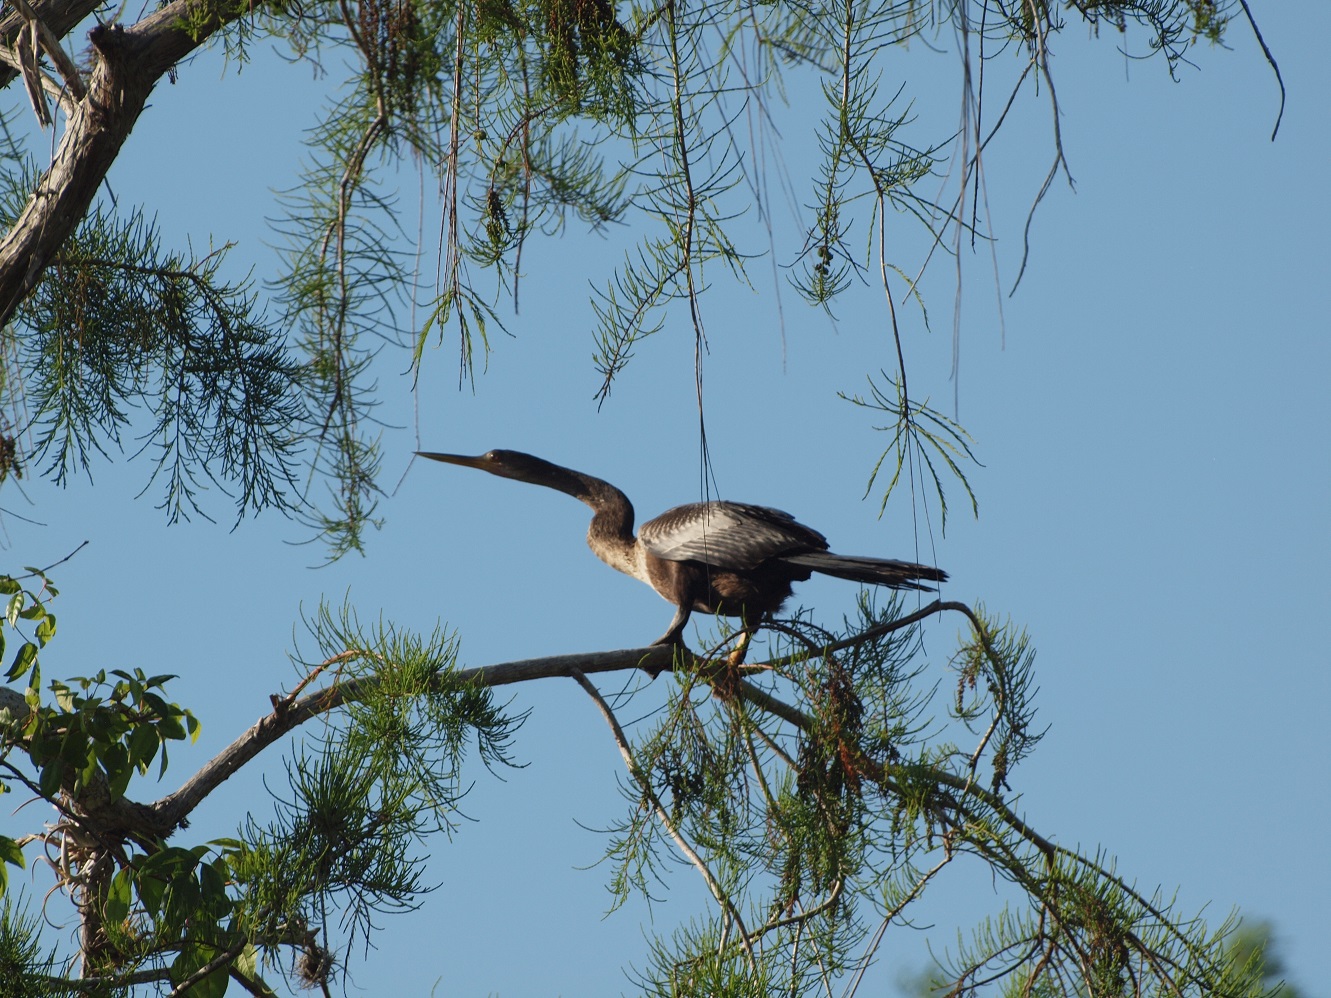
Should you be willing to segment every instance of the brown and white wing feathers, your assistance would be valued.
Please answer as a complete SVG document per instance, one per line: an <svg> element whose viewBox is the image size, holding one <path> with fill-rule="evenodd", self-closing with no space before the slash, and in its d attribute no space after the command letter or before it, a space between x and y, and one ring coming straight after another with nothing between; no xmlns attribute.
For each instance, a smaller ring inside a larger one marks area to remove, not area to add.
<svg viewBox="0 0 1331 998"><path fill-rule="evenodd" d="M651 554L668 561L696 561L720 569L743 571L752 569L771 559L798 552L827 550L828 543L822 534L798 522L788 513L772 508L724 501L680 505L643 524L639 532L639 542Z"/></svg>

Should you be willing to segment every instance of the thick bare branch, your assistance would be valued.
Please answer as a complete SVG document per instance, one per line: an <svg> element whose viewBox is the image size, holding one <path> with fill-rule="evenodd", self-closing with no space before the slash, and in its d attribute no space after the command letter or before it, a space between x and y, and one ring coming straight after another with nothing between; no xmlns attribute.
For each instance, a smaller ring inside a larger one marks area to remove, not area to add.
<svg viewBox="0 0 1331 998"><path fill-rule="evenodd" d="M28 5L34 14L55 38L63 38L82 21L103 5L99 0L35 0ZM20 31L27 22L26 16L17 9L13 9L0 19L0 47L11 48ZM16 69L0 66L0 88L7 86L14 80L17 74Z"/></svg>
<svg viewBox="0 0 1331 998"><path fill-rule="evenodd" d="M160 77L237 15L240 5L231 5L223 15L216 4L203 5L194 0L175 0L132 26L99 25L88 33L93 49L93 64L84 98L74 103L68 126L54 158L8 234L0 242L0 325L7 323L25 296L34 288L57 251L82 220ZM44 21L56 37L62 32L53 19ZM188 32L182 26L187 16L193 29ZM34 11L41 17L45 9L39 6Z"/></svg>
<svg viewBox="0 0 1331 998"><path fill-rule="evenodd" d="M24 17L29 21L42 49L60 72L72 97L76 100L82 100L86 95L86 90L81 77L73 62L65 52L56 34L40 17L26 0L12 0L13 4Z"/></svg>

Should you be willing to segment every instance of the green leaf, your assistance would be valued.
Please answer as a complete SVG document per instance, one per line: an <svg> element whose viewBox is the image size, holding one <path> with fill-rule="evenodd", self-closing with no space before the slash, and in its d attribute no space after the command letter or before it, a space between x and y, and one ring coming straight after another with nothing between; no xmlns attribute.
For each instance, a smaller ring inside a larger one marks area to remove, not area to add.
<svg viewBox="0 0 1331 998"><path fill-rule="evenodd" d="M247 944L235 961L233 966L244 975L252 980L258 975L258 968L257 952L252 944Z"/></svg>
<svg viewBox="0 0 1331 998"><path fill-rule="evenodd" d="M36 628L35 635L39 644L43 647L56 634L56 615L48 613L39 623ZM0 645L0 656L3 656L3 647Z"/></svg>
<svg viewBox="0 0 1331 998"><path fill-rule="evenodd" d="M181 873L170 882L165 897L164 912L169 925L184 925L186 921L199 915L202 899L202 893L199 882L191 869Z"/></svg>
<svg viewBox="0 0 1331 998"><path fill-rule="evenodd" d="M141 773L146 773L149 764L155 756L160 744L160 737L151 725L141 724L134 729L130 735L128 741L129 758L132 764L138 768Z"/></svg>
<svg viewBox="0 0 1331 998"><path fill-rule="evenodd" d="M0 595L10 595L19 592L21 588L20 584L12 577L7 575L0 576Z"/></svg>
<svg viewBox="0 0 1331 998"><path fill-rule="evenodd" d="M14 661L6 675L6 679L11 681L20 678L25 675L36 660L39 646L31 642L25 642L16 653Z"/></svg>
<svg viewBox="0 0 1331 998"><path fill-rule="evenodd" d="M102 766L106 773L112 798L116 799L124 796L135 769L134 765L130 762L127 748L122 743L116 743L106 747L102 755Z"/></svg>
<svg viewBox="0 0 1331 998"><path fill-rule="evenodd" d="M233 908L231 899L228 895L226 887L226 863L218 862L213 864L201 864L199 868L199 880L202 896L202 908L212 920L219 921L231 913Z"/></svg>
<svg viewBox="0 0 1331 998"><path fill-rule="evenodd" d="M198 970L208 964L220 952L216 947L195 942L191 942L186 944L172 965L170 971L172 981L178 986ZM224 965L192 985L188 992L191 998L220 998L225 994L229 981L227 969Z"/></svg>
<svg viewBox="0 0 1331 998"><path fill-rule="evenodd" d="M157 727L160 739L183 740L186 736L186 732L178 717L169 715L160 718Z"/></svg>
<svg viewBox="0 0 1331 998"><path fill-rule="evenodd" d="M12 596L7 605L6 612L6 616L11 627L15 627L24 603L24 593L21 590Z"/></svg>
<svg viewBox="0 0 1331 998"><path fill-rule="evenodd" d="M20 868L25 868L25 861L19 844L14 840L6 836L0 835L0 858L4 863L16 866Z"/></svg>
<svg viewBox="0 0 1331 998"><path fill-rule="evenodd" d="M89 748L84 755L83 764L79 771L77 783L79 787L92 786L99 769L99 759L95 749Z"/></svg>
<svg viewBox="0 0 1331 998"><path fill-rule="evenodd" d="M63 763L58 757L48 761L43 768L39 778L39 789L43 796L49 798L54 798L60 789L61 776L63 768Z"/></svg>
<svg viewBox="0 0 1331 998"><path fill-rule="evenodd" d="M145 858L138 871L136 878L139 897L146 911L154 917L160 913L164 897L169 881L170 871L166 869L171 859L169 850L165 850Z"/></svg>
<svg viewBox="0 0 1331 998"><path fill-rule="evenodd" d="M132 897L132 885L131 870L123 869L116 873L108 890L104 908L105 920L110 923L122 923L128 918Z"/></svg>

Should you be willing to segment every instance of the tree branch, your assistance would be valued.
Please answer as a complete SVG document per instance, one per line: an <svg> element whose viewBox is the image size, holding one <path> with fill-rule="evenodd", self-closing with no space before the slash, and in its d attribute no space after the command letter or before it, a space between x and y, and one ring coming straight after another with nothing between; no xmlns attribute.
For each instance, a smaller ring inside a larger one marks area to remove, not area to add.
<svg viewBox="0 0 1331 998"><path fill-rule="evenodd" d="M741 914L730 897L723 889L703 859L692 847L671 819L659 797L634 757L626 736L614 713L599 692L582 671L576 668L571 669L572 677L590 695L610 727L614 739L631 777L643 792L662 825L680 850L699 872L722 911L723 917L733 922L737 929L751 968L755 967L752 941Z"/></svg>
<svg viewBox="0 0 1331 998"><path fill-rule="evenodd" d="M369 678L340 683L277 709L260 720L205 765L178 790L150 806L157 835L168 836L208 794L271 744L306 721L364 697L376 683ZM462 670L446 674L449 687L466 682L486 687L502 686L544 678L571 678L575 672L594 673L640 668L661 671L671 669L676 650L663 646L584 654L542 657ZM443 686L445 675L440 673L439 684Z"/></svg>
<svg viewBox="0 0 1331 998"><path fill-rule="evenodd" d="M149 805L124 798L111 798L105 785L89 784L76 803L81 814L92 819L104 830L141 838L164 840L185 824L190 814L209 794L267 748L308 720L368 696L378 682L372 677L338 683L297 700L274 700L274 710L260 719L190 777L179 789ZM460 684L497 687L546 678L574 678L578 675L640 668L654 674L674 668L681 653L701 669L704 679L729 672L725 666L664 645L644 648L542 657L436 674L437 689L455 689ZM732 690L751 704L801 730L813 731L813 719L797 708L735 676ZM937 601L918 611L827 647L829 652L859 644L946 610L958 610L975 622L973 613L964 603ZM1031 831L993 795L981 794L987 805L1003 811L1022 835L1047 854L1054 847ZM0 686L0 708L7 708L16 718L26 716L28 705L19 693ZM962 794L978 792L959 779L952 786ZM882 784L886 775L879 771L865 774ZM808 657L776 660L773 664L787 664ZM940 770L937 779L948 784L947 774Z"/></svg>
<svg viewBox="0 0 1331 998"><path fill-rule="evenodd" d="M38 181L28 201L0 245L0 327L8 323L24 298L33 290L58 249L78 227L160 77L229 22L241 16L243 5L200 4L197 0L175 0L128 28L118 24L99 24L89 32L94 58L85 96L73 104L65 134L49 168ZM70 29L56 11L44 22L56 38ZM44 18L47 8L37 4L33 11ZM0 32L10 32L12 18L7 18ZM72 5L64 12L70 16L81 8ZM182 27L187 20L193 30Z"/></svg>
<svg viewBox="0 0 1331 998"><path fill-rule="evenodd" d="M74 100L82 100L87 94L81 75L61 45L55 33L25 0L11 0L19 13L30 22L42 48L60 72Z"/></svg>
<svg viewBox="0 0 1331 998"><path fill-rule="evenodd" d="M33 0L29 5L34 14L56 38L63 38L82 21L103 5L101 0ZM17 7L0 20L0 47L12 48L15 40L28 20ZM0 71L0 90L9 85L18 75L13 68L3 67Z"/></svg>

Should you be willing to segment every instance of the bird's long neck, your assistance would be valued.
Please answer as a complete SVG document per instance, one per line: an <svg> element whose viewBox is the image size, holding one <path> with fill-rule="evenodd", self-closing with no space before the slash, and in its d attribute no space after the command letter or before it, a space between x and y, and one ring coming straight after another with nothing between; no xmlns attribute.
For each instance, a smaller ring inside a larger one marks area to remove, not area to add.
<svg viewBox="0 0 1331 998"><path fill-rule="evenodd" d="M594 554L608 565L634 577L643 577L634 530L634 509L628 497L614 486L598 478L554 465L557 470L540 483L572 496L592 508L594 514L588 530L587 542Z"/></svg>
<svg viewBox="0 0 1331 998"><path fill-rule="evenodd" d="M590 478L588 491L576 497L595 511L588 529L587 542L594 554L608 565L632 576L641 577L642 571L639 561L637 541L634 532L634 510L630 501L621 491L610 484Z"/></svg>

